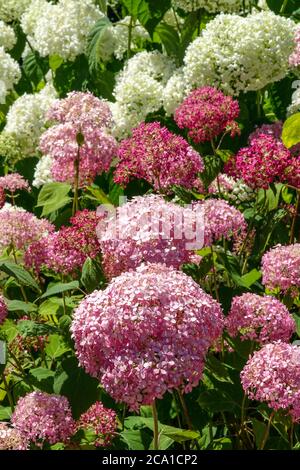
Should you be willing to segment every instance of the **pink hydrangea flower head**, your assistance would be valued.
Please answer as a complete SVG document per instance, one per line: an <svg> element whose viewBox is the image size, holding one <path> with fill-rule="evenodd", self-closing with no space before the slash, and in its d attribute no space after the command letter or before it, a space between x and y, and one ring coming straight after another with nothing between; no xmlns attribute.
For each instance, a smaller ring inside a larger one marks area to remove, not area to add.
<svg viewBox="0 0 300 470"><path fill-rule="evenodd" d="M166 391L179 388L187 392L197 385L202 376L206 353L210 345L221 335L224 320L220 306L211 296L207 294L188 275L162 264L143 264L134 271L127 272L112 280L105 290L95 291L84 299L75 311L71 329L79 361L89 374L98 378L106 390L116 401L126 403L132 410L138 410L140 405L149 405L157 398L162 398Z"/></svg>
<svg viewBox="0 0 300 470"><path fill-rule="evenodd" d="M63 123L70 122L77 126L78 130L83 128L87 125L92 125L101 128L110 126L112 117L109 105L103 100L96 97L91 92L82 92L75 91L68 93L67 98L55 100L47 114L47 119Z"/></svg>
<svg viewBox="0 0 300 470"><path fill-rule="evenodd" d="M224 95L222 92L212 87L206 86L192 91L188 96L176 110L174 118L179 128L188 128L188 134L195 143L199 143L209 141L227 130L230 131L232 136L239 133L239 127L235 120L239 114L239 106L238 101L229 96Z"/></svg>
<svg viewBox="0 0 300 470"><path fill-rule="evenodd" d="M7 308L6 303L3 296L0 293L0 326L3 323L6 317L8 312Z"/></svg>
<svg viewBox="0 0 300 470"><path fill-rule="evenodd" d="M16 173L12 173L5 176L1 177L0 178L0 186L3 190L7 190L11 192L12 193L16 192L18 190L25 190L30 191L30 188L28 183L20 174Z"/></svg>
<svg viewBox="0 0 300 470"><path fill-rule="evenodd" d="M54 230L54 226L46 219L39 219L33 214L17 207L4 208L0 212L0 251L12 245L17 249L24 250L33 242L40 239L46 234Z"/></svg>
<svg viewBox="0 0 300 470"><path fill-rule="evenodd" d="M263 276L262 281L267 288L272 290L279 289L284 292L290 289L299 289L300 283L300 243L296 243L291 245L285 246L279 245L273 248L264 254L262 260L262 272Z"/></svg>
<svg viewBox="0 0 300 470"><path fill-rule="evenodd" d="M262 188L267 189L271 183L281 182L286 168L289 166L291 157L289 150L280 142L269 135L260 134L257 138L253 138L249 146L245 148L240 149L236 156L225 165L225 172L231 176L243 179L247 185L254 189Z"/></svg>
<svg viewBox="0 0 300 470"><path fill-rule="evenodd" d="M197 174L205 168L201 157L182 137L172 133L166 127L162 127L159 122L153 122L151 123L142 123L137 128L132 131L132 136L122 141L119 147L118 152L119 161L116 168L114 179L116 183L126 186L132 178L140 178L145 180L153 186L158 191L162 190L170 193L172 185L179 185L188 188L198 187L201 183Z"/></svg>
<svg viewBox="0 0 300 470"><path fill-rule="evenodd" d="M4 192L3 188L0 187L0 209L2 209L5 203L6 199L5 194L5 190Z"/></svg>
<svg viewBox="0 0 300 470"><path fill-rule="evenodd" d="M294 52L290 55L289 60L290 65L294 67L298 67L300 64L300 27L298 27L295 32L295 48Z"/></svg>
<svg viewBox="0 0 300 470"><path fill-rule="evenodd" d="M112 441L116 434L117 424L117 418L116 413L114 410L106 408L102 403L98 401L91 406L85 413L81 415L78 424L78 429L92 429L96 435L95 444L96 447L109 447Z"/></svg>
<svg viewBox="0 0 300 470"><path fill-rule="evenodd" d="M75 430L75 423L72 417L70 406L66 397L37 391L34 391L19 399L11 420L16 429L18 430L24 439L37 445L41 445L45 442L52 444L60 442L66 443Z"/></svg>
<svg viewBox="0 0 300 470"><path fill-rule="evenodd" d="M57 273L69 274L73 274L82 267L87 257L94 258L100 253L100 247L96 232L96 227L99 220L95 211L82 210L84 211L77 212L75 216L71 218L72 227L61 227L58 232L51 233L39 240L29 246L25 256L25 263L27 267L31 267L38 273L43 269L51 270Z"/></svg>
<svg viewBox="0 0 300 470"><path fill-rule="evenodd" d="M283 409L288 411L291 415L294 421L300 422L300 348L280 341L267 344L253 354L249 359L241 373L241 381L244 390L250 399L268 403L269 407L275 410Z"/></svg>
<svg viewBox="0 0 300 470"><path fill-rule="evenodd" d="M288 342L291 336L295 331L296 326L293 318L285 305L274 297L266 295L262 296L252 293L246 293L242 295L234 297L231 306L229 314L226 318L226 327L229 333L233 337L238 336L243 340L252 340L257 342L261 345L278 340Z"/></svg>
<svg viewBox="0 0 300 470"><path fill-rule="evenodd" d="M193 204L195 209L199 206L203 208L204 214L204 245L209 246L223 237L227 239L239 237L245 233L247 226L243 214L237 209L229 204L228 202L221 199L207 199L203 201L198 201Z"/></svg>
<svg viewBox="0 0 300 470"><path fill-rule="evenodd" d="M284 177L283 177L286 183L300 190L300 156L296 157L292 157L290 160L289 165L285 168Z"/></svg>
<svg viewBox="0 0 300 470"><path fill-rule="evenodd" d="M53 158L53 163L51 169L52 176L55 181L74 183L74 177L75 173L74 166L74 162L78 157L79 151L79 177L81 186L91 183L97 175L109 170L111 162L117 151L117 144L115 139L106 133L106 131L98 127L92 126L87 124L81 132L84 137L83 145L79 147L77 140L78 131L71 121L66 123L59 124L48 129L42 136L40 140L40 148L43 153L49 155Z"/></svg>
<svg viewBox="0 0 300 470"><path fill-rule="evenodd" d="M266 135L268 135L272 137L276 140L282 142L282 138L283 122L281 121L276 121L276 122L269 124L263 124L259 127L256 128L249 136L249 143L251 143L253 139L254 139L258 138L261 134ZM297 156L300 155L300 144L297 144L290 148L289 149L289 150L293 156Z"/></svg>
<svg viewBox="0 0 300 470"><path fill-rule="evenodd" d="M191 253L190 246L197 229L203 230L203 221L192 208L184 207L171 202L167 202L159 195L136 196L129 202L117 208L115 212L102 219L97 226L97 231L100 243L104 270L106 277L110 279L124 272L135 268L144 262L161 263L178 268L184 263L189 262Z"/></svg>
<svg viewBox="0 0 300 470"><path fill-rule="evenodd" d="M19 431L6 422L0 422L0 450L28 450L28 443L22 436Z"/></svg>

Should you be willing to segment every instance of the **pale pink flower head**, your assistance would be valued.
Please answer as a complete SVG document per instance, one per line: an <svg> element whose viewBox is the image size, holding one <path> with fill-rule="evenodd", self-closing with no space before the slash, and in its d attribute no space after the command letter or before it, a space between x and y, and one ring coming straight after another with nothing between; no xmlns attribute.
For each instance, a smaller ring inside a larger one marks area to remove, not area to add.
<svg viewBox="0 0 300 470"><path fill-rule="evenodd" d="M19 431L6 422L0 422L0 450L28 450L28 443L22 436Z"/></svg>
<svg viewBox="0 0 300 470"><path fill-rule="evenodd" d="M3 296L0 293L0 326L3 323L8 313L7 306Z"/></svg>
<svg viewBox="0 0 300 470"><path fill-rule="evenodd" d="M278 289L281 291L285 292L291 289L299 289L300 283L300 242L286 246L278 245L264 254L262 260L262 272L263 276L262 281L267 288L273 290Z"/></svg>
<svg viewBox="0 0 300 470"><path fill-rule="evenodd" d="M278 340L288 342L295 331L296 327L295 322L285 305L274 297L266 295L262 296L252 293L246 293L242 295L234 297L231 306L229 314L226 318L226 327L230 335L233 337L239 336L241 340L252 340L257 342L261 345Z"/></svg>
<svg viewBox="0 0 300 470"><path fill-rule="evenodd" d="M47 119L63 123L71 122L72 124L77 126L78 130L82 129L90 125L101 128L110 126L112 116L109 105L103 100L96 97L91 92L84 92L74 91L69 93L65 99L58 99L54 101L50 109L47 113Z"/></svg>
<svg viewBox="0 0 300 470"><path fill-rule="evenodd" d="M11 419L14 426L25 440L36 445L41 446L45 443L54 444L60 442L67 443L70 437L75 432L75 423L72 417L70 406L66 397L37 391L34 391L19 399Z"/></svg>
<svg viewBox="0 0 300 470"><path fill-rule="evenodd" d="M239 106L238 101L229 96L224 95L222 92L212 87L206 86L192 91L188 96L176 110L174 118L179 128L188 129L188 135L195 143L199 143L211 140L226 131L230 132L232 136L239 133L239 127L235 120L239 114Z"/></svg>
<svg viewBox="0 0 300 470"><path fill-rule="evenodd" d="M110 279L124 272L135 268L144 262L161 263L178 268L183 264L189 262L191 254L190 245L195 237L197 228L203 231L203 220L192 208L184 207L171 202L167 202L159 195L136 196L130 201L116 209L114 213L101 220L97 227L97 231L100 243L103 261L103 266L106 277ZM203 248L201 242L199 248Z"/></svg>
<svg viewBox="0 0 300 470"><path fill-rule="evenodd" d="M30 191L30 187L27 181L20 174L16 173L12 173L10 174L5 175L7 176L0 177L0 188L10 191L11 193L15 193L18 190L23 190Z"/></svg>
<svg viewBox="0 0 300 470"><path fill-rule="evenodd" d="M288 149L280 142L269 135L260 134L257 138L253 138L248 147L240 149L236 156L230 160L225 166L225 172L231 176L242 179L250 187L254 189L267 189L271 183L281 182L285 182L284 174L290 163L291 155Z"/></svg>
<svg viewBox="0 0 300 470"><path fill-rule="evenodd" d="M280 341L267 344L253 354L249 359L241 373L241 380L244 391L250 399L268 403L269 407L275 410L283 409L288 411L294 421L300 422L300 348Z"/></svg>
<svg viewBox="0 0 300 470"><path fill-rule="evenodd" d="M117 152L117 144L115 139L106 133L104 129L87 124L81 132L83 136L83 143L80 147L77 140L78 130L71 122L66 122L49 128L42 136L40 140L40 148L43 153L52 157L53 161L51 169L52 176L55 181L74 183L75 170L74 167L74 161L79 157L79 174L80 186L91 184L95 177L100 174L109 170L113 158Z"/></svg>
<svg viewBox="0 0 300 470"><path fill-rule="evenodd" d="M198 177L198 173L204 170L204 165L201 157L182 137L172 133L166 127L162 127L159 122L153 122L151 123L141 123L137 128L132 131L132 137L123 140L120 145L118 151L118 156L119 160L115 172L114 181L119 184L125 186L134 178L139 178L143 179L153 186L155 190L169 192L175 184L187 188L197 188L201 182Z"/></svg>
<svg viewBox="0 0 300 470"><path fill-rule="evenodd" d="M234 240L245 234L247 225L243 215L239 210L229 204L228 202L221 199L215 199L207 199L203 201L198 201L194 203L194 208L202 207L204 212L204 245L209 246L223 238L228 239L234 238Z"/></svg>
<svg viewBox="0 0 300 470"><path fill-rule="evenodd" d="M116 434L117 426L117 416L115 411L111 409L106 408L101 402L98 401L92 405L85 413L81 415L78 423L77 424L77 429L92 429L96 436L94 444L97 447L103 447L105 448L110 446L112 441Z"/></svg>
<svg viewBox="0 0 300 470"><path fill-rule="evenodd" d="M11 246L19 250L24 250L32 243L38 240L48 233L54 231L54 226L47 220L43 218L39 219L33 214L24 210L24 209L17 207L4 208L0 212L0 251Z"/></svg>
<svg viewBox="0 0 300 470"><path fill-rule="evenodd" d="M105 290L95 291L84 299L75 311L71 328L79 362L89 374L99 379L106 390L116 401L126 403L132 410L138 410L140 405L149 405L157 398L162 398L165 392L180 388L187 393L201 381L207 351L210 346L221 334L224 320L220 305L210 295L205 293L193 279L181 272L161 264L140 265L136 271L129 271L112 280Z"/></svg>

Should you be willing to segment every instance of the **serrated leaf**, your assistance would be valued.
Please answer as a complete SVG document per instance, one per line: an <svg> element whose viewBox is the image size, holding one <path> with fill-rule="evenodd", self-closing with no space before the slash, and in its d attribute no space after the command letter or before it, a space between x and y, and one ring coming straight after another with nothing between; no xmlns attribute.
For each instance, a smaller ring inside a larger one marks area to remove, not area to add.
<svg viewBox="0 0 300 470"><path fill-rule="evenodd" d="M88 257L85 262L82 268L81 282L85 288L89 293L96 289L96 288L100 288L101 284L103 284L104 278L102 270L100 265L97 261L92 259Z"/></svg>
<svg viewBox="0 0 300 470"><path fill-rule="evenodd" d="M45 349L46 354L53 360L55 360L60 357L67 352L70 351L70 346L66 345L62 336L57 334L51 334L49 338L46 346Z"/></svg>
<svg viewBox="0 0 300 470"><path fill-rule="evenodd" d="M98 69L99 67L100 58L101 54L101 50L105 48L105 44L109 38L107 40L105 34L108 27L113 25L107 17L104 17L97 21L97 22L90 32L88 40L87 54L88 58L89 67L92 72Z"/></svg>
<svg viewBox="0 0 300 470"><path fill-rule="evenodd" d="M166 51L168 55L177 57L179 49L180 41L178 33L173 26L170 25L162 22L156 27L154 35L154 41L157 34Z"/></svg>
<svg viewBox="0 0 300 470"><path fill-rule="evenodd" d="M0 262L0 271L4 272L10 276L14 277L21 285L30 287L39 292L40 290L39 286L38 285L32 276L21 266L14 263L10 261L4 261Z"/></svg>
<svg viewBox="0 0 300 470"><path fill-rule="evenodd" d="M68 195L71 189L71 185L64 183L53 182L43 185L39 193L36 207L43 207L42 216L45 216L63 207L73 200Z"/></svg>
<svg viewBox="0 0 300 470"><path fill-rule="evenodd" d="M42 367L38 367L30 370L30 374L38 381L41 381L49 379L54 377L55 372L46 368Z"/></svg>
<svg viewBox="0 0 300 470"><path fill-rule="evenodd" d="M68 283L57 283L53 285L50 286L47 290L40 298L41 299L54 295L65 292L71 290L77 289L79 286L79 282L77 281L72 281Z"/></svg>
<svg viewBox="0 0 300 470"><path fill-rule="evenodd" d="M9 407L0 406L0 421L9 420L11 416L12 412L11 408Z"/></svg>
<svg viewBox="0 0 300 470"><path fill-rule="evenodd" d="M27 303L22 301L16 300L7 300L6 302L8 310L9 311L21 311L27 313L29 313L37 310L37 306L34 304L29 302Z"/></svg>
<svg viewBox="0 0 300 470"><path fill-rule="evenodd" d="M282 140L284 144L287 148L289 148L299 143L300 141L300 113L296 113L289 117L284 123L282 133Z"/></svg>
<svg viewBox="0 0 300 470"><path fill-rule="evenodd" d="M45 323L38 323L31 320L20 320L17 325L17 328L21 335L25 337L30 336L40 336L49 335L57 330L56 329L56 328L52 326Z"/></svg>

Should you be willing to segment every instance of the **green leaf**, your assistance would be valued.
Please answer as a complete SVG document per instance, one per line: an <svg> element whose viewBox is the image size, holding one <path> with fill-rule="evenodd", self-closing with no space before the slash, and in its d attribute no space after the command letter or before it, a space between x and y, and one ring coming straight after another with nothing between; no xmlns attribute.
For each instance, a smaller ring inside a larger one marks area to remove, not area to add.
<svg viewBox="0 0 300 470"><path fill-rule="evenodd" d="M53 55L49 57L49 65L51 69L51 70L55 72L62 64L63 63L63 59L58 55Z"/></svg>
<svg viewBox="0 0 300 470"><path fill-rule="evenodd" d="M9 311L19 311L27 313L29 313L37 310L37 306L35 304L31 303L28 302L28 303L22 301L16 300L7 300L6 302L8 310Z"/></svg>
<svg viewBox="0 0 300 470"><path fill-rule="evenodd" d="M284 0L266 0L266 2L269 8L273 11L278 14L279 13L290 14L294 12L299 6L298 0L288 0L286 4ZM284 10L281 9L284 7Z"/></svg>
<svg viewBox="0 0 300 470"><path fill-rule="evenodd" d="M254 283L260 279L262 275L261 272L256 269L252 269L250 272L244 275L240 278L241 280L241 285L242 285L248 288L254 284Z"/></svg>
<svg viewBox="0 0 300 470"><path fill-rule="evenodd" d="M200 436L198 432L190 430L182 429L171 426L165 425L161 423L158 423L158 429L160 434L168 437L172 439L176 442L184 442L190 440L196 439ZM141 417L141 421L150 429L153 431L154 427L153 418L147 418Z"/></svg>
<svg viewBox="0 0 300 470"><path fill-rule="evenodd" d="M146 435L145 431L142 429L138 429L140 430L125 430L119 434L122 439L127 445L130 450L143 450L148 449L149 445L150 445L151 439L150 437Z"/></svg>
<svg viewBox="0 0 300 470"><path fill-rule="evenodd" d="M74 416L76 419L94 403L99 397L99 392L98 388L99 384L98 380L86 374L84 370L78 366L77 359L74 357L64 359L56 371L54 379L54 393L64 395L68 398L71 404Z"/></svg>
<svg viewBox="0 0 300 470"><path fill-rule="evenodd" d="M287 148L289 148L299 143L300 141L300 113L296 113L291 116L284 122L282 134L282 140L284 144Z"/></svg>
<svg viewBox="0 0 300 470"><path fill-rule="evenodd" d="M57 330L56 329L56 328L50 325L43 323L38 323L31 320L20 320L17 325L17 328L21 335L25 337L30 336L30 337L49 335Z"/></svg>
<svg viewBox="0 0 300 470"><path fill-rule="evenodd" d="M0 421L7 420L9 420L11 416L12 412L10 407L8 407L0 406Z"/></svg>
<svg viewBox="0 0 300 470"><path fill-rule="evenodd" d="M71 189L71 185L64 183L53 182L53 183L44 184L39 193L36 207L43 207L42 216L45 216L63 207L73 200L68 195Z"/></svg>
<svg viewBox="0 0 300 470"><path fill-rule="evenodd" d="M30 372L30 373L38 382L46 380L54 377L55 372L46 368L40 367L29 370L31 371Z"/></svg>
<svg viewBox="0 0 300 470"><path fill-rule="evenodd" d="M79 281L72 281L68 283L60 283L52 284L42 296L40 296L40 299L44 298L64 292L71 290L78 289L79 285Z"/></svg>
<svg viewBox="0 0 300 470"><path fill-rule="evenodd" d="M100 265L97 261L92 259L88 257L85 262L82 269L81 282L85 288L89 293L96 289L96 288L100 288L101 284L105 281L102 270Z"/></svg>
<svg viewBox="0 0 300 470"><path fill-rule="evenodd" d="M166 51L168 55L177 57L179 49L180 43L179 35L178 34L174 27L163 22L162 22L156 27L154 35L154 41L156 35L158 36Z"/></svg>
<svg viewBox="0 0 300 470"><path fill-rule="evenodd" d="M49 357L53 360L55 360L60 357L67 352L71 350L69 346L65 344L63 337L57 334L54 334L49 337L47 344L45 348L45 351L48 357Z"/></svg>
<svg viewBox="0 0 300 470"><path fill-rule="evenodd" d="M113 25L107 17L104 17L97 21L97 22L90 32L88 40L87 52L89 67L91 72L97 71L98 67L99 69L100 57L102 56L105 49L105 46L109 38L106 37L107 28Z"/></svg>
<svg viewBox="0 0 300 470"><path fill-rule="evenodd" d="M149 7L149 6L146 0L123 0L123 5L127 8L129 15L137 19L144 25L146 24L149 19L150 21L151 15Z"/></svg>
<svg viewBox="0 0 300 470"><path fill-rule="evenodd" d="M211 389L204 392L199 395L198 402L205 410L210 411L215 413L222 411L232 411L235 405L235 403L230 397L218 390Z"/></svg>
<svg viewBox="0 0 300 470"><path fill-rule="evenodd" d="M252 418L252 425L255 438L256 447L259 449L262 443L266 431L267 425L260 421L254 418Z"/></svg>
<svg viewBox="0 0 300 470"><path fill-rule="evenodd" d="M38 285L32 276L21 266L14 263L10 261L2 261L4 262L0 262L0 270L13 277L17 280L19 284L30 287L39 292L40 290L39 286Z"/></svg>
<svg viewBox="0 0 300 470"><path fill-rule="evenodd" d="M296 332L299 338L300 336L300 317L298 315L294 314L293 317L295 321L296 325Z"/></svg>

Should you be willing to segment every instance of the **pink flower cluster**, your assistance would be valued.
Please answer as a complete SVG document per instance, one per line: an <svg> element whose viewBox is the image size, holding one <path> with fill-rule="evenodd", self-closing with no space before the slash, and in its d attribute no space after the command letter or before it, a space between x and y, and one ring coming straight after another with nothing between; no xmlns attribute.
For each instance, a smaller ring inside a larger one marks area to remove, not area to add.
<svg viewBox="0 0 300 470"><path fill-rule="evenodd" d="M8 312L7 308L6 303L3 296L0 293L0 326L3 323L6 317Z"/></svg>
<svg viewBox="0 0 300 470"><path fill-rule="evenodd" d="M38 240L48 233L54 231L54 226L45 219L39 219L33 214L21 208L13 207L7 209L3 208L0 212L0 250L2 250L13 245L15 249L24 250L32 243Z"/></svg>
<svg viewBox="0 0 300 470"><path fill-rule="evenodd" d="M97 232L101 247L104 271L108 279L135 268L143 262L161 263L178 268L184 263L189 261L191 253L189 246L195 236L196 229L203 230L203 220L199 218L197 212L187 207L180 206L171 202L166 202L161 196L155 195L135 197L129 202L117 208L115 212L100 221L97 227Z"/></svg>
<svg viewBox="0 0 300 470"><path fill-rule="evenodd" d="M115 436L117 427L117 418L116 413L114 410L106 408L102 403L98 401L91 406L84 414L82 414L77 425L78 429L92 429L96 435L95 444L96 447L109 447L112 441Z"/></svg>
<svg viewBox="0 0 300 470"><path fill-rule="evenodd" d="M0 208L1 210L3 206L4 206L6 198L5 195L5 190L4 192L3 188L0 187Z"/></svg>
<svg viewBox="0 0 300 470"><path fill-rule="evenodd" d="M17 430L8 423L6 422L0 422L0 450L28 450L28 444L21 435L18 430Z"/></svg>
<svg viewBox="0 0 300 470"><path fill-rule="evenodd" d="M68 227L63 227L57 232L51 233L38 241L30 245L25 255L25 263L27 267L31 267L38 273L43 269L48 269L57 273L72 274L78 269L82 267L87 257L95 258L99 254L100 248L96 233L96 227L99 219L94 211L85 210L76 213L76 214L71 220L72 226Z"/></svg>
<svg viewBox="0 0 300 470"><path fill-rule="evenodd" d="M276 410L283 409L288 410L294 421L300 421L300 348L280 341L265 345L261 350L255 352L250 358L241 373L241 380L243 388L249 397L251 399L267 403L269 407Z"/></svg>
<svg viewBox="0 0 300 470"><path fill-rule="evenodd" d="M300 64L300 28L299 26L296 30L295 35L295 48L294 52L290 55L289 60L290 65L296 67L298 67Z"/></svg>
<svg viewBox="0 0 300 470"><path fill-rule="evenodd" d="M282 182L286 182L285 172L287 171L290 165L291 155L288 149L280 142L269 135L260 134L257 138L253 138L248 147L240 149L236 156L225 165L225 172L234 177L243 179L247 185L254 189L262 188L267 189L271 183Z"/></svg>
<svg viewBox="0 0 300 470"><path fill-rule="evenodd" d="M219 304L201 289L197 283L183 273L161 264L149 264L138 267L136 271L127 272L112 280L104 291L95 291L84 299L76 310L71 328L79 361L89 374L99 378L107 392L117 401L127 403L132 410L138 410L140 405L151 404L155 398L162 398L166 391L178 388L188 392L199 383L202 375L206 353L211 344L220 336L223 328L223 315Z"/></svg>
<svg viewBox="0 0 300 470"><path fill-rule="evenodd" d="M59 442L66 443L75 430L75 423L72 417L70 406L66 397L37 391L34 391L19 399L11 420L13 424L26 442L41 446L45 442L52 444Z"/></svg>
<svg viewBox="0 0 300 470"><path fill-rule="evenodd" d="M166 127L162 127L159 122L153 122L151 123L143 123L133 130L131 137L122 141L118 150L119 161L116 168L114 179L116 183L126 186L132 178L140 178L145 180L153 186L158 191L164 191L169 192L173 185L178 185L188 188L198 187L201 183L198 177L198 173L204 170L204 165L201 157L182 137L172 133Z"/></svg>
<svg viewBox="0 0 300 470"><path fill-rule="evenodd" d="M268 135L272 137L276 140L282 142L281 136L282 138L283 122L281 121L276 121L275 123L269 124L263 124L259 127L256 128L249 136L249 142L250 144L252 140L257 138L261 135ZM300 144L297 144L290 148L289 149L289 150L293 156L299 156L300 154Z"/></svg>
<svg viewBox="0 0 300 470"><path fill-rule="evenodd" d="M226 131L230 132L232 136L239 133L239 127L235 120L239 114L239 106L238 101L229 96L224 95L222 92L212 87L206 86L192 91L175 112L174 118L179 128L187 128L189 137L196 143L208 141L216 137L220 134Z"/></svg>
<svg viewBox="0 0 300 470"><path fill-rule="evenodd" d="M5 176L1 177L0 178L0 187L1 189L10 191L12 193L16 192L18 190L25 190L30 191L30 188L28 183L20 174L16 173L12 173Z"/></svg>
<svg viewBox="0 0 300 470"><path fill-rule="evenodd" d="M240 335L241 340L252 340L256 341L261 345L278 340L288 342L291 336L295 331L296 326L293 318L284 304L278 300L271 296L262 296L252 293L246 293L242 295L234 297L231 306L230 312L226 319L226 327L230 335L233 337Z"/></svg>
<svg viewBox="0 0 300 470"><path fill-rule="evenodd" d="M263 276L262 281L265 286L269 289L279 289L284 292L290 289L299 289L300 283L300 243L285 246L278 245L265 253L262 259L262 272Z"/></svg>
<svg viewBox="0 0 300 470"><path fill-rule="evenodd" d="M227 239L231 238L235 239L244 235L247 227L246 222L242 213L234 207L229 204L228 202L221 199L205 199L207 200L194 202L194 210L199 206L203 208L204 212L204 245L209 246L223 237Z"/></svg>
<svg viewBox="0 0 300 470"><path fill-rule="evenodd" d="M61 99L55 100L47 114L47 119L63 123L67 123L69 122L75 124L79 128L83 128L87 125L91 125L99 127L110 127L112 115L111 114L110 108L106 101L99 99L89 92L81 92L75 91L69 93L65 99Z"/></svg>

